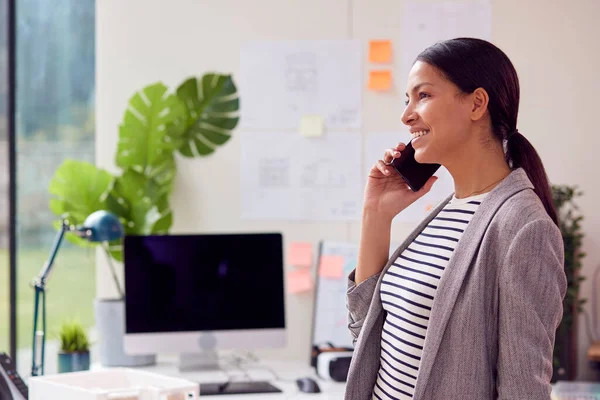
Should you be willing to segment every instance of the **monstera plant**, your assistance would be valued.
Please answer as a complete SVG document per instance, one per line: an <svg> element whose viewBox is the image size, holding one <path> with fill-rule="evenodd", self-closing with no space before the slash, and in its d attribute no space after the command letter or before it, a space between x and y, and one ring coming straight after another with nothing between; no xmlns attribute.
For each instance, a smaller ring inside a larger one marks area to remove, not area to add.
<svg viewBox="0 0 600 400"><path fill-rule="evenodd" d="M173 216L169 200L177 170L175 153L185 157L208 156L227 142L238 123L239 100L236 87L230 75L210 73L199 79L195 77L188 78L172 93L166 85L159 82L146 86L131 97L119 128L119 138L115 161L121 172L114 175L87 162L67 159L60 165L52 179L49 188L51 196L50 207L53 213L61 219L67 218L75 225L81 224L89 214L100 209L108 210L119 216L127 234L143 235L168 233L172 224ZM111 256L118 261L122 260L122 249L120 243L110 243ZM91 244L73 235L66 235L70 241L82 247ZM55 221L57 228L61 222Z"/></svg>

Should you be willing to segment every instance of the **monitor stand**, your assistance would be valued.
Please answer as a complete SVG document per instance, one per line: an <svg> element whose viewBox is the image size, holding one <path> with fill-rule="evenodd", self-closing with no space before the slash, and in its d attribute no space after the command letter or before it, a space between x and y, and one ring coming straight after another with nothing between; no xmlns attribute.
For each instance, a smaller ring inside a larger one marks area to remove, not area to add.
<svg viewBox="0 0 600 400"><path fill-rule="evenodd" d="M218 352L215 350L204 350L197 353L180 353L178 368L180 372L199 371L216 371L220 370Z"/></svg>

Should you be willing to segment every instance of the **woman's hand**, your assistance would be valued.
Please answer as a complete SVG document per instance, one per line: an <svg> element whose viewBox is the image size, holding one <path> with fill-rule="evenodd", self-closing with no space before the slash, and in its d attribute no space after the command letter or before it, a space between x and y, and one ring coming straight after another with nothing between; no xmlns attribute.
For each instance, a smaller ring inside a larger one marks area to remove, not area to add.
<svg viewBox="0 0 600 400"><path fill-rule="evenodd" d="M377 161L370 170L368 177L364 195L364 210L374 212L392 218L405 209L422 196L429 192L437 177L433 176L426 183L418 192L413 192L397 172L391 164L393 159L400 157L401 153L406 147L404 143L399 143L397 147L386 150L382 159Z"/></svg>

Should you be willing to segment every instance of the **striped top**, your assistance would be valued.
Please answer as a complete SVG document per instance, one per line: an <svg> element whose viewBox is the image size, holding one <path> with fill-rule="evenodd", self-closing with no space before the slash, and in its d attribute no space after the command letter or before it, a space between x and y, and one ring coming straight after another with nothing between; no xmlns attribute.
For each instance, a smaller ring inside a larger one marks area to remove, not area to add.
<svg viewBox="0 0 600 400"><path fill-rule="evenodd" d="M385 312L385 320L382 333L380 367L373 393L373 400L404 399L412 399L417 378L432 305L440 279L465 229L487 193L463 199L453 198L401 254L386 272L382 279L380 290L381 303Z"/></svg>

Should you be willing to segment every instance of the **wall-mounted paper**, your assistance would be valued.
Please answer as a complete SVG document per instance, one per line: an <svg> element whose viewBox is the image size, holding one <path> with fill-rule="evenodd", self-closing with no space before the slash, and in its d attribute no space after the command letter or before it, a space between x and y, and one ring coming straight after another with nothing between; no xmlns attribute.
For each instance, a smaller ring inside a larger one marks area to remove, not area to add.
<svg viewBox="0 0 600 400"><path fill-rule="evenodd" d="M301 135L308 137L315 137L323 135L323 117L316 115L307 115L302 117L300 123L300 131Z"/></svg>
<svg viewBox="0 0 600 400"><path fill-rule="evenodd" d="M413 223L421 221L430 210L454 191L454 182L452 177L445 167L442 167L434 174L439 178L430 191L394 218L394 223ZM407 143L411 140L411 134L406 130L397 132L367 133L365 136L365 145L364 152L365 166L363 177L365 184L370 169L383 155L385 150L394 147L400 142ZM398 174L398 179L401 179Z"/></svg>
<svg viewBox="0 0 600 400"><path fill-rule="evenodd" d="M240 56L240 69L239 92L242 100L240 126L244 129L283 129L297 130L302 115L323 115L326 129L360 129L361 89L361 43L357 40L287 40L285 41L251 41L243 45Z"/></svg>
<svg viewBox="0 0 600 400"><path fill-rule="evenodd" d="M329 132L325 135L308 140L300 135L292 135L279 132L265 133L243 132L241 136L240 176L241 180L241 206L242 218L268 220L355 221L360 219L363 190L361 152L361 134L356 132Z"/></svg>
<svg viewBox="0 0 600 400"><path fill-rule="evenodd" d="M371 40L369 44L369 61L372 63L390 63L392 60L392 44L390 40Z"/></svg>
<svg viewBox="0 0 600 400"><path fill-rule="evenodd" d="M418 0L404 0L401 24L401 35L402 67L400 79L401 86L405 87L409 72L418 54L438 41L460 37L472 37L491 40L492 18L491 5L489 0L478 0L434 2L426 2Z"/></svg>
<svg viewBox="0 0 600 400"><path fill-rule="evenodd" d="M299 269L295 269L287 273L288 282L287 285L287 292L293 294L305 292L312 290L314 283L312 278L310 274L310 268L301 268Z"/></svg>
<svg viewBox="0 0 600 400"><path fill-rule="evenodd" d="M339 255L324 255L320 257L319 268L319 274L321 277L338 279L343 277L344 269L344 260L343 256Z"/></svg>
<svg viewBox="0 0 600 400"><path fill-rule="evenodd" d="M389 70L373 70L369 72L368 89L374 91L387 91L391 89L392 85L392 72Z"/></svg>
<svg viewBox="0 0 600 400"><path fill-rule="evenodd" d="M308 242L292 242L288 250L288 264L293 266L300 267L310 267L312 263L312 243Z"/></svg>

